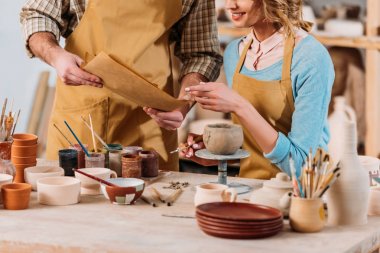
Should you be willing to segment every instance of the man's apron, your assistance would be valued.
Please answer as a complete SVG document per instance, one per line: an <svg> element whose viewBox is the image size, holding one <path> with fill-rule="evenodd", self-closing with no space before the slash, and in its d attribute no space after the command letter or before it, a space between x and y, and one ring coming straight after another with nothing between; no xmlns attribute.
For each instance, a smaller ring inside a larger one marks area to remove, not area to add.
<svg viewBox="0 0 380 253"><path fill-rule="evenodd" d="M66 41L66 50L79 56L87 62L102 51L121 64L129 67L169 94L173 95L173 82L169 43L169 36L170 28L181 18L182 4L181 0L127 0L123 1L113 0L89 0L86 10L79 24ZM53 123L57 124L67 135L71 137L64 124L64 119L68 122L82 142L92 147L91 133L80 119L81 115L87 118L89 113L91 114L95 131L108 143L119 143L125 146L134 145L141 146L146 149L155 149L160 155L160 169L173 170L178 170L178 154L169 155L168 151L176 149L177 145L177 132L162 129L140 107L105 88L97 88L85 85L75 86L64 85L58 77L54 106L48 132L47 159L57 159L57 153L59 149L65 148L69 145L53 126ZM129 83L120 83L120 90ZM142 89L135 92L144 92Z"/></svg>
<svg viewBox="0 0 380 253"><path fill-rule="evenodd" d="M246 57L247 52L252 43L252 39L244 49L240 58L233 77L233 89L250 102L265 120L275 129L287 135L291 129L292 115L294 110L294 106L291 77L291 65L294 46L294 37L288 36L285 42L284 54L281 80L277 81L261 81L247 76L240 73ZM270 163L270 161L263 156L263 152L256 142L253 136L244 128L244 141L243 148L251 153L251 157L241 160L240 172L239 176L242 177L264 179L269 179L273 177L280 171L278 167ZM240 124L237 117L233 115L233 122Z"/></svg>

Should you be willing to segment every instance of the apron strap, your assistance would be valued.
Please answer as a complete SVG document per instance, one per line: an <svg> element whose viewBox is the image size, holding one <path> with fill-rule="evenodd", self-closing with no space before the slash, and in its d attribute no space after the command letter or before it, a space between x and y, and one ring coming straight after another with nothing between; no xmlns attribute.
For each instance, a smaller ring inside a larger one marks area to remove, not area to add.
<svg viewBox="0 0 380 253"><path fill-rule="evenodd" d="M243 50L243 51L239 59L238 63L236 67L234 75L235 74L241 73L240 72L246 58L247 53L253 41L253 39L250 39L249 41Z"/></svg>
<svg viewBox="0 0 380 253"><path fill-rule="evenodd" d="M286 37L284 48L284 54L282 70L282 80L290 80L291 78L291 69L292 59L295 42L295 40L293 36L291 35Z"/></svg>

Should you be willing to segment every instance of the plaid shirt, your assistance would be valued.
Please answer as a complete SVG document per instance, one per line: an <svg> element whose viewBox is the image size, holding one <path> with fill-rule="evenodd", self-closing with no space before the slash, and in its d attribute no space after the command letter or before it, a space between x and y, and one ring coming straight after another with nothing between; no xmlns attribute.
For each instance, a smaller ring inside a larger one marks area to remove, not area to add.
<svg viewBox="0 0 380 253"><path fill-rule="evenodd" d="M175 55L180 58L183 64L181 70L180 77L193 72L201 74L211 81L215 80L218 76L222 60L220 53L219 44L217 37L217 29L216 25L214 0L182 0L182 19L172 27L170 39L176 42L175 51ZM21 10L20 19L23 27L28 55L32 57L34 56L30 50L28 44L28 40L33 33L40 32L51 32L59 42L60 36L67 38L73 31L82 17L88 0L62 0L58 1L44 0L28 0Z"/></svg>

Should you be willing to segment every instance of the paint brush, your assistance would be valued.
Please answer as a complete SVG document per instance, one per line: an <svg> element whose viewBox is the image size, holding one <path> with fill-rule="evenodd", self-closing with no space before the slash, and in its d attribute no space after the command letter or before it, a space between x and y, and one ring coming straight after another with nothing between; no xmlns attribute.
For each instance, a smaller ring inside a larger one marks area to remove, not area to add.
<svg viewBox="0 0 380 253"><path fill-rule="evenodd" d="M69 144L70 146L74 146L70 141L63 133L56 125L54 122L53 125L57 130L66 140Z"/></svg>
<svg viewBox="0 0 380 253"><path fill-rule="evenodd" d="M13 136L13 135L15 131L16 126L18 122L19 116L21 111L20 108L17 114L16 120L14 125L13 128L11 135Z"/></svg>
<svg viewBox="0 0 380 253"><path fill-rule="evenodd" d="M64 122L76 140L77 140L78 144L79 144L86 155L87 157L91 157L87 150L86 149L80 141L78 137L75 134L69 125L65 120Z"/></svg>
<svg viewBox="0 0 380 253"><path fill-rule="evenodd" d="M93 145L94 151L97 152L97 147L95 139L93 126L91 114L89 114L89 118L91 130Z"/></svg>
<svg viewBox="0 0 380 253"><path fill-rule="evenodd" d="M73 171L81 174L99 182L108 186L114 187L118 187L118 185L116 185L100 178L89 174L78 169L73 169Z"/></svg>
<svg viewBox="0 0 380 253"><path fill-rule="evenodd" d="M102 145L108 150L110 150L109 146L102 140L98 134L94 131L94 134L95 136ZM83 121L89 130L91 130L91 127L90 126L84 118L85 117L81 116L82 121Z"/></svg>
<svg viewBox="0 0 380 253"><path fill-rule="evenodd" d="M153 202L148 198L142 195L140 198L145 202L153 207L157 207L157 204L154 202Z"/></svg>
<svg viewBox="0 0 380 253"><path fill-rule="evenodd" d="M337 173L336 176L333 177L333 178L325 188L320 190L321 191L315 194L320 198L321 198L326 191L332 186L340 175L340 173Z"/></svg>
<svg viewBox="0 0 380 253"><path fill-rule="evenodd" d="M154 196L155 194L155 198L162 202L163 203L165 203L165 201L161 196L160 192L154 187L150 187L150 188L153 193Z"/></svg>
<svg viewBox="0 0 380 253"><path fill-rule="evenodd" d="M190 145L188 143L184 144L182 144L176 149L170 152L170 154L177 153L175 152L180 152L189 148L193 146L194 144L203 140L203 136L201 135L197 136L193 141L194 143Z"/></svg>
<svg viewBox="0 0 380 253"><path fill-rule="evenodd" d="M2 110L0 124L1 128L3 125L5 114L7 103L7 98L6 98L3 105Z"/></svg>
<svg viewBox="0 0 380 253"><path fill-rule="evenodd" d="M180 189L175 190L175 192L169 196L166 200L167 204L167 206L172 206L174 202L178 199L179 196L182 192L183 191L182 188L178 188Z"/></svg>

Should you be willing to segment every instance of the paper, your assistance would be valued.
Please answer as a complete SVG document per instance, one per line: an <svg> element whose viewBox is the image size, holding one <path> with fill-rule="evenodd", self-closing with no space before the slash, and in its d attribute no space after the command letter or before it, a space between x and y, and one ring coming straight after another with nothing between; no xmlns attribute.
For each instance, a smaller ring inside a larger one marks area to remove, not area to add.
<svg viewBox="0 0 380 253"><path fill-rule="evenodd" d="M176 99L158 88L157 85L151 83L138 74L115 61L102 51L84 67L85 70L101 78L105 87L127 99L141 106L145 106L165 111L172 111L175 109L185 105L187 101Z"/></svg>

